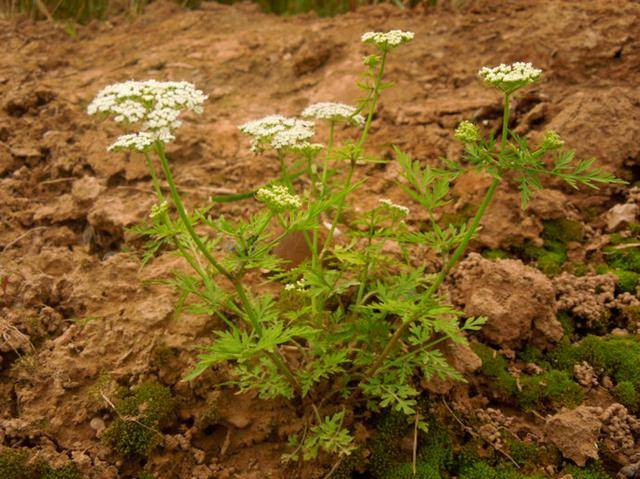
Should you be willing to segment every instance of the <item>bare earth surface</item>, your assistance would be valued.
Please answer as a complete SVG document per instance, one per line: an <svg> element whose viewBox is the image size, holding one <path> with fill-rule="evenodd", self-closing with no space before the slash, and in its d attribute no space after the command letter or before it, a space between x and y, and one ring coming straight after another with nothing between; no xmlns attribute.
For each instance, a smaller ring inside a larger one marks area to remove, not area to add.
<svg viewBox="0 0 640 479"><path fill-rule="evenodd" d="M145 468L160 478L239 478L324 477L332 461L302 468L280 464L288 435L302 427L286 405L213 388L227 376L224 367L208 373L189 385L178 380L191 367L198 347L206 343L219 322L210 318L172 315L176 297L170 287L149 282L182 265L169 251L141 270L139 260L140 241L126 229L145 218L154 199L143 158L105 151L119 128L86 116L85 106L102 87L120 80L153 78L191 81L210 96L202 116L189 118L169 152L178 181L191 205L204 203L213 194L247 191L276 174L276 163L252 155L235 125L271 113L295 115L312 101L354 101L360 93L355 84L368 50L358 40L363 31L398 28L416 32L415 41L393 54L387 71L396 88L386 91L373 126L370 149L390 156L395 144L425 162L461 153L451 133L461 119L473 119L488 128L499 128L500 97L476 80L479 66L528 60L545 71L543 80L516 99L512 128L535 139L546 129L556 129L581 156L596 156L599 164L632 183L640 177L640 3L619 1L471 1L459 9L441 7L404 11L382 5L328 20L309 16L285 18L262 14L253 5L224 6L208 2L198 11L186 11L165 3L154 3L143 16L81 26L75 39L53 24L0 21L0 273L9 277L0 292L0 446L25 449L55 465L73 460L88 478L136 477L145 461L121 458L98 437L115 416L109 404L117 389L155 378L171 388L179 403L174 420L161 431L163 442L149 457ZM453 297L468 314L488 314L493 322L479 338L504 349L556 341L563 333L554 318L556 282L514 260L491 266L474 256L451 285ZM540 240L544 220L567 218L586 224L587 242L568 249L572 261L597 258L606 242L606 212L616 204L631 204L628 186L578 192L551 183L526 212L519 209L517 189L501 189L474 248L506 248ZM393 164L360 167L358 174L369 179L355 212L386 196L408 204L395 185L397 166ZM462 177L455 188L457 212L477 203L487 183L484 178ZM483 394L480 380L452 388L466 405L468 413L494 399ZM496 275L524 304L528 316L513 320L523 303L504 299L504 289L492 291L483 275ZM250 201L223 205L221 211L240 219L253 206ZM605 409L614 401L603 392L586 401ZM544 419L529 418L529 427L543 440ZM619 459L616 467L627 465L634 457L632 452ZM432 393L453 395L451 384ZM574 457L593 457L589 448ZM416 207L413 222L422 219ZM206 415L215 407L215 421Z"/></svg>

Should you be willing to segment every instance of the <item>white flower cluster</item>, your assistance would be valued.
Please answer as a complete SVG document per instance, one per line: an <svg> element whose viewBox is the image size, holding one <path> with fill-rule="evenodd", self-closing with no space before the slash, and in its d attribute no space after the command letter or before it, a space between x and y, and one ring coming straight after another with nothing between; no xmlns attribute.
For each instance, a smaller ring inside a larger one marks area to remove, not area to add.
<svg viewBox="0 0 640 479"><path fill-rule="evenodd" d="M510 65L502 64L493 68L489 67L484 67L479 70L478 74L485 82L502 90L506 93L510 93L522 87L532 83L539 79L543 71L536 68L530 63L520 62L516 62Z"/></svg>
<svg viewBox="0 0 640 479"><path fill-rule="evenodd" d="M167 143L174 139L173 132L182 124L178 118L184 109L200 114L204 110L202 106L207 97L202 91L196 89L194 85L188 82L160 82L155 80L141 81L132 80L108 86L101 91L88 106L87 111L89 115L102 114L113 115L115 121L121 123L141 123L141 131L136 134L121 136L109 149L130 149L141 151L150 147L153 142L157 140Z"/></svg>
<svg viewBox="0 0 640 479"><path fill-rule="evenodd" d="M374 44L383 50L388 50L399 46L410 41L414 38L414 32L404 31L395 29L387 32L367 32L362 35L361 39L363 43L369 43Z"/></svg>
<svg viewBox="0 0 640 479"><path fill-rule="evenodd" d="M108 147L108 151L123 151L123 150L144 152L148 150L152 147L156 137L152 134L148 132L139 132L139 133L120 135L117 140Z"/></svg>
<svg viewBox="0 0 640 479"><path fill-rule="evenodd" d="M302 203L299 197L290 193L286 187L282 185L271 185L273 186L260 188L256 193L256 198L274 212L281 212L300 208Z"/></svg>
<svg viewBox="0 0 640 479"><path fill-rule="evenodd" d="M264 145L268 145L277 150L303 146L314 134L314 126L313 122L287 117L280 115L271 115L261 119L250 121L244 124L239 127L242 132L252 137L252 150L258 152Z"/></svg>
<svg viewBox="0 0 640 479"><path fill-rule="evenodd" d="M327 102L321 102L310 105L302 112L302 116L306 118L314 118L320 120L324 120L332 122L346 122L360 126L364 125L365 119L361 114L357 113L357 109L355 107L341 103Z"/></svg>
<svg viewBox="0 0 640 479"><path fill-rule="evenodd" d="M401 216L405 216L409 215L410 211L406 206L401 205L393 203L391 200L384 198L386 199L379 199L379 203L388 209L393 213L398 214Z"/></svg>
<svg viewBox="0 0 640 479"><path fill-rule="evenodd" d="M300 279L294 283L289 283L285 285L284 289L287 291L290 291L305 292L306 282L304 279Z"/></svg>

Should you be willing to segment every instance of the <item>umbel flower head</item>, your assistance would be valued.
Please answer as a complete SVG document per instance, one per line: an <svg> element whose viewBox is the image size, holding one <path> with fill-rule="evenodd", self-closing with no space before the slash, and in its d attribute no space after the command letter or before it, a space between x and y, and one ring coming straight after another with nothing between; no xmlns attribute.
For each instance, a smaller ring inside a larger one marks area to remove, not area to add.
<svg viewBox="0 0 640 479"><path fill-rule="evenodd" d="M552 150L560 148L564 145L564 141L555 131L551 130L545 133L542 144L542 148L546 150Z"/></svg>
<svg viewBox="0 0 640 479"><path fill-rule="evenodd" d="M410 211L408 207L394 203L390 199L382 198L384 199L379 199L379 203L386 209L391 212L391 213L400 217L404 217L409 215Z"/></svg>
<svg viewBox="0 0 640 479"><path fill-rule="evenodd" d="M480 136L478 127L473 123L469 121L465 120L459 124L454 134L456 139L463 143L467 144L476 143Z"/></svg>
<svg viewBox="0 0 640 479"><path fill-rule="evenodd" d="M489 67L484 67L480 69L478 74L486 83L499 89L508 94L513 92L522 87L530 84L541 78L542 70L536 68L530 63L516 62L510 65L502 64L493 68Z"/></svg>
<svg viewBox="0 0 640 479"><path fill-rule="evenodd" d="M305 144L314 134L314 126L313 122L279 115L271 115L261 119L250 121L244 124L239 127L240 131L252 137L252 144L251 149L255 152L261 151L264 146L270 146L276 150L299 147Z"/></svg>
<svg viewBox="0 0 640 479"><path fill-rule="evenodd" d="M385 32L367 32L362 35L361 40L364 43L374 44L383 51L388 51L401 45L407 43L413 39L415 35L414 32L399 30L398 29Z"/></svg>
<svg viewBox="0 0 640 479"><path fill-rule="evenodd" d="M301 201L299 197L290 193L286 187L282 185L271 185L271 186L260 188L256 194L256 198L267 206L273 212L278 213L289 210L294 210L301 207Z"/></svg>
<svg viewBox="0 0 640 479"><path fill-rule="evenodd" d="M203 104L207 97L202 91L196 89L194 85L188 82L160 82L155 80L141 81L131 81L110 85L100 91L87 108L88 114L93 115L99 114L106 115L111 115L116 122L128 124L141 124L140 132L121 136L110 146L109 150L127 150L144 151L152 147L154 141L171 142L174 138L174 131L182 124L178 117L185 109L200 114L203 110Z"/></svg>
<svg viewBox="0 0 640 479"><path fill-rule="evenodd" d="M364 117L358 113L355 107L341 103L327 102L321 102L310 105L302 112L302 116L306 118L313 118L319 120L324 120L332 122L344 122L360 126L364 125L365 121Z"/></svg>

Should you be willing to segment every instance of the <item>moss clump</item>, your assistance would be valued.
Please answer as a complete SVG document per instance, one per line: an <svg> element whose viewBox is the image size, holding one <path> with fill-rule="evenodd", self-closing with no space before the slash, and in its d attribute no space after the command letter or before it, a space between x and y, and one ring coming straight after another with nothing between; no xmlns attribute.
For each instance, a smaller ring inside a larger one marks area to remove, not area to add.
<svg viewBox="0 0 640 479"><path fill-rule="evenodd" d="M604 249L604 253L608 269L618 277L618 287L621 291L635 293L640 281L640 248L635 245L637 238L624 238L615 234L612 238L612 245Z"/></svg>
<svg viewBox="0 0 640 479"><path fill-rule="evenodd" d="M543 221L544 227L542 234L543 246L537 246L530 242L525 243L520 252L524 258L534 262L539 269L547 276L553 276L559 274L568 258L567 249L567 244L571 242L580 242L584 241L584 226L579 222L566 219Z"/></svg>
<svg viewBox="0 0 640 479"><path fill-rule="evenodd" d="M502 259L508 259L510 254L506 251L501 249L487 249L482 252L482 256L486 258L491 260Z"/></svg>
<svg viewBox="0 0 640 479"><path fill-rule="evenodd" d="M602 369L618 383L625 381L632 383L637 390L640 386L640 343L633 336L607 336L603 337L589 335L580 342L575 344L565 342L550 353L550 357L556 365L565 370L571 370L576 363L586 361L597 369Z"/></svg>
<svg viewBox="0 0 640 479"><path fill-rule="evenodd" d="M513 467L511 466L502 464L495 467L480 461L476 461L463 465L459 474L459 479L541 479L545 476L539 475L525 475Z"/></svg>
<svg viewBox="0 0 640 479"><path fill-rule="evenodd" d="M531 410L548 404L555 406L574 406L580 403L583 398L583 392L579 385L573 381L570 375L566 371L551 370L539 375L522 375L520 378L520 389L516 395L517 402L524 410Z"/></svg>
<svg viewBox="0 0 640 479"><path fill-rule="evenodd" d="M583 242L585 234L584 227L581 222L567 219L558 219L554 220L546 220L542 222L544 227L542 237L545 243L560 243L565 245L570 242Z"/></svg>
<svg viewBox="0 0 640 479"><path fill-rule="evenodd" d="M521 467L532 466L537 466L543 455L539 445L512 439L513 440L508 440L507 445L511 456Z"/></svg>
<svg viewBox="0 0 640 479"><path fill-rule="evenodd" d="M412 430L413 425L407 423L406 417L397 413L387 413L378 424L378 433L372 441L371 446L372 455L369 461L368 471L374 479L440 479L451 464L453 460L452 440L449 431L440 425L432 418L428 421L429 427L428 433L420 433L420 449L417 456L416 473L414 477L410 454L403 450L400 445L402 438L407 436Z"/></svg>
<svg viewBox="0 0 640 479"><path fill-rule="evenodd" d="M557 318L561 325L562 325L565 337L570 337L574 335L575 331L575 325L574 321L568 313L564 311L557 313Z"/></svg>
<svg viewBox="0 0 640 479"><path fill-rule="evenodd" d="M640 282L640 274L636 272L632 271L623 270L615 269L611 271L618 279L617 285L619 289L623 292L635 293Z"/></svg>
<svg viewBox="0 0 640 479"><path fill-rule="evenodd" d="M550 244L545 242L544 246L540 247L536 246L529 242L525 244L523 251L523 255L528 259L535 262L537 267L547 276L553 276L560 273L564 264L567 259L567 247L560 243L554 243Z"/></svg>
<svg viewBox="0 0 640 479"><path fill-rule="evenodd" d="M29 464L29 457L27 453L20 450L6 449L0 451L0 479L83 479L82 475L78 470L75 464L70 462L59 468L54 468L47 463L41 462L34 464Z"/></svg>
<svg viewBox="0 0 640 479"><path fill-rule="evenodd" d="M574 479L612 479L611 475L607 474L599 463L595 463L585 466L587 467L568 466L563 472L563 474L571 474Z"/></svg>
<svg viewBox="0 0 640 479"><path fill-rule="evenodd" d="M145 456L160 443L161 435L157 430L171 417L174 407L174 402L170 389L156 382L149 382L141 385L115 403L115 409L118 416L109 427L105 433L105 439L119 453L126 456Z"/></svg>
<svg viewBox="0 0 640 479"><path fill-rule="evenodd" d="M41 467L37 476L40 479L82 479L83 476L81 475L74 463L69 463L59 468L55 469L48 465L45 465Z"/></svg>
<svg viewBox="0 0 640 479"><path fill-rule="evenodd" d="M474 343L471 347L477 355L481 358L482 362L481 372L493 380L493 385L502 393L508 396L512 396L516 394L518 390L517 381L508 371L509 363L504 357L491 348L485 345L478 343Z"/></svg>
<svg viewBox="0 0 640 479"><path fill-rule="evenodd" d="M628 381L623 381L618 383L615 387L612 392L614 396L620 403L627 407L630 411L635 412L638 410L638 392L636 388L632 382Z"/></svg>
<svg viewBox="0 0 640 479"><path fill-rule="evenodd" d="M481 359L483 363L481 370L486 376L492 379L492 386L508 397L512 398L519 406L529 410L548 405L560 405L571 406L579 403L583 396L581 388L574 382L566 371L551 369L539 375L529 375L523 374L517 379L508 371L509 365L507 360L491 348L481 344L475 344L471 347ZM541 351L535 348L528 348L521 353L521 357L528 362L534 362L546 366Z"/></svg>
<svg viewBox="0 0 640 479"><path fill-rule="evenodd" d="M29 479L32 477L28 463L28 456L24 451L9 449L2 449L0 452L0 479Z"/></svg>

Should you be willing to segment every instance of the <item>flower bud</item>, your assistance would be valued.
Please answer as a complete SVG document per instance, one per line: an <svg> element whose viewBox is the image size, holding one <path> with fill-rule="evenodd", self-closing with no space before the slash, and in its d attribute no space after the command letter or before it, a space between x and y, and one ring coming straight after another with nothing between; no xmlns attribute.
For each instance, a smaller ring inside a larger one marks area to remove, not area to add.
<svg viewBox="0 0 640 479"><path fill-rule="evenodd" d="M479 130L477 126L473 123L465 120L460 123L458 127L455 131L455 138L461 142L467 144L475 143L479 140L480 136Z"/></svg>
<svg viewBox="0 0 640 479"><path fill-rule="evenodd" d="M560 148L564 145L564 141L555 131L551 130L545 133L542 144L542 148L546 150L552 150Z"/></svg>

